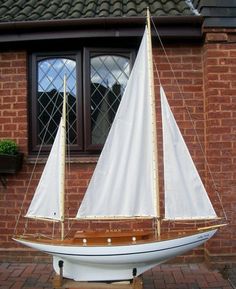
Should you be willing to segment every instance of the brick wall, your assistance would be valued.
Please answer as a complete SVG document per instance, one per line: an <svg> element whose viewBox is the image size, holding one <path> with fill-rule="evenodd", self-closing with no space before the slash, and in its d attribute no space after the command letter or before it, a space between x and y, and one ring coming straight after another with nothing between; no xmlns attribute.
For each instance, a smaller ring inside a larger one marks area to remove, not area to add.
<svg viewBox="0 0 236 289"><path fill-rule="evenodd" d="M154 58L155 66L159 72L159 76L155 72L155 78L157 102L157 111L160 116L159 85L159 78L165 90L168 100L177 122L184 137L193 158L200 174L203 180L205 180L205 173L204 156L201 151L205 143L205 125L204 102L203 74L202 57L202 46L198 44L192 45L186 43L182 46L170 45L166 47L164 52L162 48L154 48ZM204 247L203 246L176 258L172 262L200 262L204 260ZM163 193L163 177L162 154L162 140L161 121L159 116L158 121L159 164L160 178L160 187L162 206L161 214L164 214L164 209L163 202L164 198ZM167 222L163 224L163 231L174 229L185 228L190 228L193 226L185 222L184 224L181 222ZM164 56L168 54L168 59ZM196 131L198 136L196 136Z"/></svg>
<svg viewBox="0 0 236 289"><path fill-rule="evenodd" d="M236 46L228 42L229 35L225 32L216 34L211 31L206 31L206 39L205 43L194 44L186 43L179 45L168 44L165 49L169 57L169 63L164 56L163 50L158 47L154 49L154 60L159 71L161 80L178 123L202 178L206 185L216 209L220 213L221 207L202 152L204 151L211 171L224 205L230 224L227 228L221 230L205 247L201 247L177 259L177 261L201 261L205 259L215 262L235 261L235 225L234 216L236 207L235 198L235 159L236 141L235 133L236 101L234 96L236 83L234 79L236 72L235 66L236 58ZM0 187L0 252L2 259L29 260L33 257L35 261L46 258L37 252L17 246L11 239L23 199L25 204L21 212L25 212L43 167L42 163L37 166L33 181L29 189L29 194L25 197L26 190L34 163L28 157L27 102L27 82L26 53L22 51L0 53L0 138L11 138L16 140L25 155L25 161L22 169L17 175L7 176L7 188ZM67 180L69 195L66 201L66 209L70 216L74 216L81 200L93 171L95 163L89 159L85 161L78 160L71 164L71 171ZM133 228L152 225L149 222L128 223L116 222L112 224L108 222L80 222L76 224L69 224L72 228L72 234L76 229ZM29 221L27 225L31 232L47 232L55 229L51 224ZM157 111L160 111L159 95L158 88L159 80L156 72L155 79L157 102ZM18 227L20 232L25 229L25 219L20 217ZM167 223L164 230L180 226L179 224ZM158 129L159 149L161 153L161 130ZM160 152L160 172L164 171L161 164L162 157ZM163 179L161 176L160 182L161 192L163 187ZM198 132L198 138L194 132ZM186 223L184 227L190 227Z"/></svg>
<svg viewBox="0 0 236 289"><path fill-rule="evenodd" d="M27 116L26 105L27 107L26 96L27 91L26 89L27 85L26 78L26 54L23 52L16 52L14 53L0 53L0 111L0 138L10 138L15 139L20 146L23 151L27 152Z"/></svg>
<svg viewBox="0 0 236 289"><path fill-rule="evenodd" d="M208 162L212 175L208 171L207 184L210 190L215 186L221 197L224 208L228 218L229 225L218 233L216 237L208 242L207 247L207 252L209 260L215 262L235 261L236 253L236 223L235 219L236 207L236 181L235 177L236 167L236 138L235 134L236 130L236 71L235 67L236 61L236 46L234 42L234 31L218 31L210 30L206 32L206 40L203 53L206 118L206 153ZM223 217L221 206L217 200L217 196L215 194L213 201L219 215Z"/></svg>
<svg viewBox="0 0 236 289"><path fill-rule="evenodd" d="M0 53L0 138L15 139L19 146L21 151L27 154L27 106L26 95L27 91L26 89L27 85L26 74L26 53L19 51L12 53ZM19 175L7 178L8 185L6 190L2 185L0 188L0 240L1 244L0 246L4 251L6 247L15 247L11 241L11 238L15 222L15 215L17 214L24 189L27 175L25 173L25 164L23 170Z"/></svg>

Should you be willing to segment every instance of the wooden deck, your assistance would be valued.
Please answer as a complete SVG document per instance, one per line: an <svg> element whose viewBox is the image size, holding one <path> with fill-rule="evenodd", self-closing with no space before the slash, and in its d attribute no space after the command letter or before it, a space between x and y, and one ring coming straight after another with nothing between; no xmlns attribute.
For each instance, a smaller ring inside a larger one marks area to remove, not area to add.
<svg viewBox="0 0 236 289"><path fill-rule="evenodd" d="M32 242L58 245L67 246L103 246L111 245L118 246L136 244L149 243L158 241L162 241L180 238L196 234L205 231L209 231L215 228L220 227L226 224L222 224L220 225L215 225L198 229L184 230L173 231L164 233L160 236L156 236L155 232L152 230L144 230L122 231L117 230L115 231L77 231L73 237L64 239L65 240L57 239L51 239L44 236L33 236L27 235L16 237L23 240L28 240Z"/></svg>

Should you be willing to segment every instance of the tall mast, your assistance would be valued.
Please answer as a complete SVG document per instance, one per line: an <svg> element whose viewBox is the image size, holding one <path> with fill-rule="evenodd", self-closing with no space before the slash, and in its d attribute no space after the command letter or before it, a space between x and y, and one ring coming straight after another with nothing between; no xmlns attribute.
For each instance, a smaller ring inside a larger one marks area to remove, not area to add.
<svg viewBox="0 0 236 289"><path fill-rule="evenodd" d="M64 207L65 197L65 162L66 142L66 104L67 100L66 91L66 75L64 75L64 82L63 101L62 120L62 124L61 143L61 149L60 178L60 205L61 225L61 240L65 239L64 238L64 229L65 211Z"/></svg>
<svg viewBox="0 0 236 289"><path fill-rule="evenodd" d="M159 186L158 165L158 159L157 140L157 136L156 115L156 105L155 96L154 85L153 68L153 64L152 45L151 32L150 15L149 8L147 8L147 19L148 51L148 56L149 78L149 83L150 89L151 87L150 93L152 108L152 130L153 152L153 177L154 181L153 186L155 197L156 205L155 203L156 208L157 222L157 235L160 236L160 207Z"/></svg>

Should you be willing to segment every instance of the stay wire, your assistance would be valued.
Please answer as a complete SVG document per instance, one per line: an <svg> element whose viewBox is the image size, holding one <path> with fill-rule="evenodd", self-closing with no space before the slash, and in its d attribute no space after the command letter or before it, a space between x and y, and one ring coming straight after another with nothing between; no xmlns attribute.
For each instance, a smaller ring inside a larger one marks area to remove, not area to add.
<svg viewBox="0 0 236 289"><path fill-rule="evenodd" d="M67 170L67 175L66 173L67 179L71 172L71 149L70 145L72 145L72 142L70 142L69 127L70 129L69 116L69 112L70 114L69 107L68 106L67 113L67 118L66 116L67 124L67 142L68 140L67 150L68 164L66 168ZM67 237L70 232L71 229L74 223L74 221L73 219L70 223L70 219L69 217L68 219L67 225L68 223L67 230L67 234L66 232L65 237ZM64 196L66 196L66 203L69 204L68 193ZM68 218L69 216L69 213L70 207L67 207L67 212Z"/></svg>
<svg viewBox="0 0 236 289"><path fill-rule="evenodd" d="M190 120L193 128L199 145L206 165L215 190L215 192L220 202L220 203L225 220L228 220L225 210L223 206L222 198L221 197L215 181L210 167L208 162L202 145L193 120L192 117L185 100L181 89L179 84L177 78L170 61L168 55L166 51L159 33L154 22L153 18L151 16L151 21L159 41L162 49L167 60L169 66L173 75L177 86L185 107ZM160 85L161 85L160 75L157 68L155 61L154 62L155 68L157 73Z"/></svg>

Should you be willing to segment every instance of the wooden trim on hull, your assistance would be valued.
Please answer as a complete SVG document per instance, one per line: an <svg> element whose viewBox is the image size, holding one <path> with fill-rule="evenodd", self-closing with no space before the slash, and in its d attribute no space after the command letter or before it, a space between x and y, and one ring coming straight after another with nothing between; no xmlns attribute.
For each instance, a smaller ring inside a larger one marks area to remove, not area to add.
<svg viewBox="0 0 236 289"><path fill-rule="evenodd" d="M63 240L57 239L49 239L45 237L41 237L39 236L35 237L31 235L17 236L13 239L19 240L45 244L64 246L102 246L119 246L149 243L165 241L189 236L199 234L199 232L210 231L225 225L225 224L221 225L217 225L199 228L195 230L175 231L164 233L160 236L158 238L153 230L147 230L125 231L101 231L97 232L93 231L77 231L73 238L67 238Z"/></svg>

